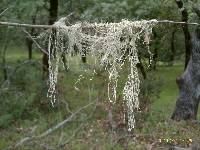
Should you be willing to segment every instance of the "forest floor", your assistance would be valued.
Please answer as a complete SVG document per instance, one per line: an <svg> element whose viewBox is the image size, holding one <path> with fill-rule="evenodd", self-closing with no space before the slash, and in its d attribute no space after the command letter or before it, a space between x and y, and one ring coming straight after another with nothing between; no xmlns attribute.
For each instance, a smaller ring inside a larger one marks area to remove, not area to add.
<svg viewBox="0 0 200 150"><path fill-rule="evenodd" d="M107 116L108 112L109 104L107 100L107 79L106 75L97 69L94 76L93 67L79 64L79 61L73 60L72 69L66 73L61 73L59 76L59 91L60 95L59 102L55 108L51 107L44 94L46 91L35 92L40 94L36 100L39 104L35 103L30 107L34 107L33 111L26 113L32 116L30 117L22 117L19 119L14 121L5 128L0 129L0 149L8 148L9 146L14 147L22 138L39 135L48 129L53 127L72 115L80 108L90 103L95 102L78 113L65 126L42 138L34 139L26 142L14 148L16 149L23 150L63 149L70 150L84 150L88 149L103 150L115 149L116 150L126 149L141 150L150 149L154 150L161 149L166 149L174 145L181 147L189 147L196 143L200 143L200 125L185 121L177 122L171 120L170 117L173 111L178 93L178 89L175 81L176 77L182 73L183 69L183 65L177 65L170 67L162 66L158 67L157 73L163 80L163 84L158 98L154 100L144 118L141 119L131 134L125 131L120 119L121 111L116 112L120 114L115 115L115 120L119 126L119 130L112 131L110 130ZM16 55L12 57L9 54L10 62L14 62L13 57L22 58L22 56ZM198 120L200 120L200 110L198 116ZM117 98L121 100L121 95ZM116 106L120 109L120 108L120 104ZM119 84L120 89L123 85ZM30 85L34 88L34 84Z"/></svg>

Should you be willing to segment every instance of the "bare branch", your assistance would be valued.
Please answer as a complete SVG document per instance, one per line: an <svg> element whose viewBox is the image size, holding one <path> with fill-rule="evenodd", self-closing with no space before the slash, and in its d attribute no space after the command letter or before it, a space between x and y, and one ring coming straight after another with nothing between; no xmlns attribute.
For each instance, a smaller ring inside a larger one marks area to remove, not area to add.
<svg viewBox="0 0 200 150"><path fill-rule="evenodd" d="M3 11L0 13L0 17L9 9L12 7L9 7L7 8Z"/></svg>
<svg viewBox="0 0 200 150"><path fill-rule="evenodd" d="M18 27L33 28L39 28L48 29L63 28L58 26L52 25L41 25L25 24L16 23L8 22L0 22L0 26L11 26ZM188 25L192 25L199 26L200 24L198 23L181 22L176 21L164 20L160 20L158 21L157 22L157 23L164 24L173 24ZM68 27L70 27L69 25Z"/></svg>
<svg viewBox="0 0 200 150"><path fill-rule="evenodd" d="M178 24L183 25L187 24L188 25L192 25L199 26L200 24L199 23L195 23L183 22L174 21L166 20L161 20L157 22L159 23L163 24L161 23L166 24L164 23L169 24Z"/></svg>
<svg viewBox="0 0 200 150"><path fill-rule="evenodd" d="M5 26L12 26L19 27L34 28L43 28L44 29L55 28L55 26L51 25L39 25L25 24L16 23L8 22L0 22L0 25Z"/></svg>
<svg viewBox="0 0 200 150"><path fill-rule="evenodd" d="M41 51L46 54L49 55L48 52L43 49L38 43L30 34L31 33L28 33L23 27L22 31L28 36L30 40L32 40L35 44L40 50Z"/></svg>

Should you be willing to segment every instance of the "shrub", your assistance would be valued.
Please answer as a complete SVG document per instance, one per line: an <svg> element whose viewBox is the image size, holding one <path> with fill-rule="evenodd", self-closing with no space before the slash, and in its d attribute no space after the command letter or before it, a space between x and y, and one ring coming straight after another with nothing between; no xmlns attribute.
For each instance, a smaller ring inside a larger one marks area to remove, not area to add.
<svg viewBox="0 0 200 150"><path fill-rule="evenodd" d="M5 83L2 89L0 89L0 99L1 103L0 108L0 127L4 128L9 126L12 122L17 120L27 118L31 119L33 115L37 115L37 109L33 107L34 102L37 100L38 96L38 91L41 91L43 86L42 87L43 83L41 73L38 69L35 64L36 63L29 63L25 64L16 69L14 69L15 71L10 72L11 75L8 81L4 82Z"/></svg>

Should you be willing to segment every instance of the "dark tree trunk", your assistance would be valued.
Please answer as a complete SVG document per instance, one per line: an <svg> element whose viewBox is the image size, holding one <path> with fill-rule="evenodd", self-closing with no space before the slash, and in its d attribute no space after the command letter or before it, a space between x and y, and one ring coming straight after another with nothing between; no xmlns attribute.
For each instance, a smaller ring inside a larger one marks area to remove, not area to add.
<svg viewBox="0 0 200 150"><path fill-rule="evenodd" d="M9 32L7 28L6 32L4 44L2 51L2 60L3 72L4 80L7 80L8 78L7 68L6 57L6 53L9 43L8 36L8 32Z"/></svg>
<svg viewBox="0 0 200 150"><path fill-rule="evenodd" d="M30 61L32 58L32 50L33 42L31 40L27 39L27 43L28 51L28 57Z"/></svg>
<svg viewBox="0 0 200 150"><path fill-rule="evenodd" d="M64 51L61 56L64 67L65 71L68 71L68 67L66 57Z"/></svg>
<svg viewBox="0 0 200 150"><path fill-rule="evenodd" d="M189 31L188 26L189 25L186 24L182 25L183 33L184 31L185 41L185 70L187 66L190 59L191 42L191 36ZM186 9L184 8L182 0L175 0L177 5L180 10L182 14L182 20L183 22L187 22L188 20L188 13Z"/></svg>
<svg viewBox="0 0 200 150"><path fill-rule="evenodd" d="M32 55L33 41L29 38L27 36L26 42L28 50L28 57L30 61L32 59ZM31 37L34 33L34 28L32 28L30 33Z"/></svg>
<svg viewBox="0 0 200 150"><path fill-rule="evenodd" d="M152 67L155 71L157 67L158 54L158 50L157 47L154 48L153 61L153 67Z"/></svg>
<svg viewBox="0 0 200 150"><path fill-rule="evenodd" d="M49 15L49 23L50 25L55 24L53 23L57 20L58 14L58 0L50 0L50 4Z"/></svg>
<svg viewBox="0 0 200 150"><path fill-rule="evenodd" d="M83 63L86 63L87 59L86 61L87 48L87 44L86 43L82 43L83 47L82 45L81 55L81 59Z"/></svg>
<svg viewBox="0 0 200 150"><path fill-rule="evenodd" d="M49 25L55 24L53 23L57 20L58 10L58 0L49 0L50 4L49 13ZM45 74L48 74L48 70L49 66L48 61L48 55L44 53L43 54L43 59L42 57L43 65L43 73L45 77Z"/></svg>
<svg viewBox="0 0 200 150"><path fill-rule="evenodd" d="M6 65L6 50L7 50L8 44L7 42L8 42L6 38L6 42L5 42L5 45L3 49L2 63L3 63L3 74L4 74L4 80L7 80L8 79L8 73L7 73L7 65ZM6 37L7 38L7 37Z"/></svg>
<svg viewBox="0 0 200 150"><path fill-rule="evenodd" d="M197 113L200 97L200 29L198 28L197 28L194 35L193 34L192 43L191 55L190 60L187 67L185 71L181 76L177 78L177 83L179 88L180 94L179 92L179 97L176 103L176 106L171 118L175 120L181 120L196 119L197 115Z"/></svg>
<svg viewBox="0 0 200 150"><path fill-rule="evenodd" d="M171 39L171 49L170 60L170 64L173 65L174 64L175 52L176 54L175 45L175 37L176 29L175 26L172 32Z"/></svg>
<svg viewBox="0 0 200 150"><path fill-rule="evenodd" d="M83 63L86 63L87 59L86 61L86 50L84 49L82 53L84 54L81 54L81 58Z"/></svg>
<svg viewBox="0 0 200 150"><path fill-rule="evenodd" d="M147 75L146 74L145 69L141 60L141 57L139 53L138 60L139 58L139 63L137 65L137 69L138 67L144 79L146 79Z"/></svg>
<svg viewBox="0 0 200 150"><path fill-rule="evenodd" d="M31 39L27 37L26 40L26 42L28 50L28 57L30 61L32 59L32 55L33 41ZM38 11L38 9L36 9L36 11L34 15L32 17L32 24L36 24L36 19ZM35 30L33 27L30 32L30 35L33 36L35 35Z"/></svg>
<svg viewBox="0 0 200 150"><path fill-rule="evenodd" d="M153 37L154 45L153 43L154 47L154 50L152 58L149 58L149 63L148 61L149 65L149 68L155 70L156 70L156 68L158 57L158 52L157 45L158 43L156 39L157 39L157 35L154 29L153 31Z"/></svg>
<svg viewBox="0 0 200 150"><path fill-rule="evenodd" d="M153 69L156 70L158 57L158 53L157 44L158 46L157 34L155 30L153 30L153 34L155 42L154 52L153 56L152 60L153 58Z"/></svg>

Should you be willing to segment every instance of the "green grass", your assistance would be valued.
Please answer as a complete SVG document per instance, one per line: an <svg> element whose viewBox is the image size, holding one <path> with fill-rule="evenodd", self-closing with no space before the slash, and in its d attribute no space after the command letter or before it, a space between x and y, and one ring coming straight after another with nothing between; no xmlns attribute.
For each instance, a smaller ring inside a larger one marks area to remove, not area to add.
<svg viewBox="0 0 200 150"><path fill-rule="evenodd" d="M182 65L176 65L172 67L168 67L162 66L158 68L158 73L161 78L164 79L164 83L162 87L161 87L162 89L159 98L151 105L152 109L152 113L154 111L160 112L160 117L165 118L170 118L171 114L173 111L175 107L176 101L178 97L179 92L178 87L176 83L176 77L180 76L183 72L184 69ZM198 118L199 120L200 118L200 111L199 109Z"/></svg>
<svg viewBox="0 0 200 150"><path fill-rule="evenodd" d="M172 67L168 67L162 66L158 68L158 73L160 77L165 80L164 81L163 85L161 88L161 92L159 98L154 101L151 105L151 108L148 116L144 125L143 129L137 131L138 134L144 134L144 137L152 139L153 141L157 141L162 138L162 144L170 145L170 141L166 142L166 139L172 139L176 141L178 146L179 145L184 146L189 146L185 143L189 139L200 142L200 126L198 125L191 124L190 122L184 121L178 122L170 120L171 115L175 107L175 105L178 95L178 88L176 84L176 77L182 74L183 70L183 66L181 65L177 65ZM200 117L200 112L199 110L198 117L199 119Z"/></svg>
<svg viewBox="0 0 200 150"><path fill-rule="evenodd" d="M170 118L170 116L173 111L176 101L176 100L178 96L178 88L176 84L176 77L182 73L183 71L183 66L179 66L167 67L162 66L158 68L158 72L159 76L164 80L162 88L159 98L151 105L153 113L155 111L160 112L160 117L165 118Z"/></svg>

